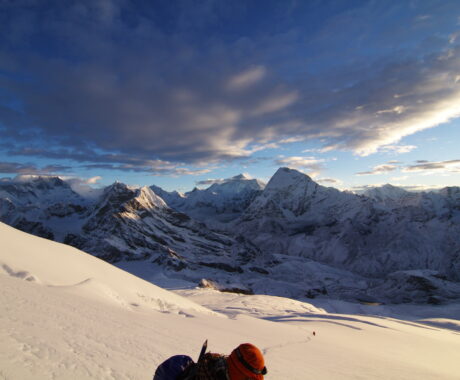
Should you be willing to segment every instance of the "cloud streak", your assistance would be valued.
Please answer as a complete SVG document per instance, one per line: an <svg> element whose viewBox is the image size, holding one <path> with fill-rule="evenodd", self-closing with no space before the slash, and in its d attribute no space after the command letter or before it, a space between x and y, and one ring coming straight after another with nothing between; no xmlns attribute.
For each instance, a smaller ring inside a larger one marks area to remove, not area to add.
<svg viewBox="0 0 460 380"><path fill-rule="evenodd" d="M403 172L435 172L439 171L444 172L460 172L460 159L453 160L449 160L443 161L431 162L424 160L417 161L417 163L413 165L410 165L402 169Z"/></svg>
<svg viewBox="0 0 460 380"><path fill-rule="evenodd" d="M67 172L72 168L68 166L56 165L47 165L43 167L39 167L34 164L27 164L12 162L0 162L0 173L5 174L27 174L38 175L42 174L44 175L60 173Z"/></svg>
<svg viewBox="0 0 460 380"><path fill-rule="evenodd" d="M384 152L388 152L397 154L401 154L408 153L412 151L418 147L414 145L387 145L380 148L380 151Z"/></svg>

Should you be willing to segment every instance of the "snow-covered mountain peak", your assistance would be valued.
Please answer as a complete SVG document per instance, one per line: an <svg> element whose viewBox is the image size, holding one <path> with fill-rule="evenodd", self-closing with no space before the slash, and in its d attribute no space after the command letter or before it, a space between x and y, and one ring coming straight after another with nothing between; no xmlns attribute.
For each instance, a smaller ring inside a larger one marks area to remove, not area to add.
<svg viewBox="0 0 460 380"><path fill-rule="evenodd" d="M253 191L259 191L264 189L265 184L259 180L249 178L249 177L244 174L241 174L225 180L219 183L215 183L207 189L202 191L209 193L215 193L222 194L226 193L230 196L234 196L244 192Z"/></svg>
<svg viewBox="0 0 460 380"><path fill-rule="evenodd" d="M105 188L102 195L103 198L109 198L114 197L118 198L120 195L127 194L133 195L135 193L136 189L125 184L117 181L110 185Z"/></svg>
<svg viewBox="0 0 460 380"><path fill-rule="evenodd" d="M442 188L439 192L442 196L460 203L460 187L456 186L452 186L454 187L448 187Z"/></svg>
<svg viewBox="0 0 460 380"><path fill-rule="evenodd" d="M136 199L139 203L139 204L145 208L166 208L168 207L165 201L159 196L150 188L146 186L145 186L140 189L139 188L139 193L136 197Z"/></svg>
<svg viewBox="0 0 460 380"><path fill-rule="evenodd" d="M48 176L26 175L17 175L13 180L3 183L3 185L7 183L20 186L28 186L29 189L36 189L42 191L52 190L56 188L65 188L70 189L70 185L58 176Z"/></svg>
<svg viewBox="0 0 460 380"><path fill-rule="evenodd" d="M65 181L63 180L58 176L35 175L17 175L12 181L12 182L19 183L33 183L37 185L60 186L66 185Z"/></svg>
<svg viewBox="0 0 460 380"><path fill-rule="evenodd" d="M252 179L249 176L243 173L238 175L237 175L231 178L231 179L236 180L245 180Z"/></svg>
<svg viewBox="0 0 460 380"><path fill-rule="evenodd" d="M230 178L216 182L206 189L200 189L196 187L191 191L184 194L176 192L168 192L156 186L150 187L156 195L160 196L166 203L170 207L179 211L186 213L194 218L207 224L211 224L214 229L219 222L227 222L236 218L243 212L257 195L262 191L265 185L262 181L250 178L243 174L241 174Z"/></svg>
<svg viewBox="0 0 460 380"><path fill-rule="evenodd" d="M410 193L402 188L394 186L390 184L386 184L380 187L376 187L367 190L362 194L368 197L378 201L393 200L398 200L408 196Z"/></svg>
<svg viewBox="0 0 460 380"><path fill-rule="evenodd" d="M49 189L59 187L65 187L70 188L70 186L64 181L61 178L57 177L38 177L32 181L32 185L33 183L37 188L44 189Z"/></svg>
<svg viewBox="0 0 460 380"><path fill-rule="evenodd" d="M0 182L0 197L9 199L18 204L29 205L34 204L38 207L41 207L41 203L49 202L54 203L64 202L83 203L83 198L73 191L70 185L59 177L43 176L19 176L12 180Z"/></svg>
<svg viewBox="0 0 460 380"><path fill-rule="evenodd" d="M263 191L251 204L245 211L242 217L243 220L260 228L267 228L277 230L286 228L287 223L315 223L319 224L329 222L338 216L338 209L342 210L349 217L345 210L354 211L355 205L359 201L357 196L343 193L333 188L327 188L317 184L308 176L294 169L281 167L273 176ZM248 226L243 226L241 232L243 233Z"/></svg>
<svg viewBox="0 0 460 380"><path fill-rule="evenodd" d="M284 189L292 188L296 188L300 186L304 186L310 183L314 183L314 181L307 175L297 170L284 167L280 167L272 177L268 183L265 189L267 191L278 191Z"/></svg>

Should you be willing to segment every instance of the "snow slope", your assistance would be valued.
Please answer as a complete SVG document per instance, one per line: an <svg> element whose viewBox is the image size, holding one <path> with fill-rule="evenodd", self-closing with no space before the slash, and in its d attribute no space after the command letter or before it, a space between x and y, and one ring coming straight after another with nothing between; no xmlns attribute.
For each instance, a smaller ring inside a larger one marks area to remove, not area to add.
<svg viewBox="0 0 460 380"><path fill-rule="evenodd" d="M70 247L32 236L0 224L0 288L0 379L151 379L156 366L170 355L179 353L188 354L196 358L203 340L208 337L210 350L228 354L237 344L248 341L258 345L264 352L269 373L265 378L298 380L309 379L458 379L458 353L460 349L459 321L452 319L430 319L423 324L408 320L372 316L330 314L312 305L277 297L225 294L210 290L192 289L179 291L184 295L209 307L204 308L191 301L143 281L93 257ZM219 314L210 312L209 308L219 310Z"/></svg>
<svg viewBox="0 0 460 380"><path fill-rule="evenodd" d="M97 300L115 304L128 309L138 307L162 311L170 311L183 312L187 309L211 313L202 307L164 290L90 255L71 247L43 239L18 231L0 222L1 249L0 260L0 271L12 277L20 278L32 283L37 283L49 288L61 289L65 293L84 295Z"/></svg>

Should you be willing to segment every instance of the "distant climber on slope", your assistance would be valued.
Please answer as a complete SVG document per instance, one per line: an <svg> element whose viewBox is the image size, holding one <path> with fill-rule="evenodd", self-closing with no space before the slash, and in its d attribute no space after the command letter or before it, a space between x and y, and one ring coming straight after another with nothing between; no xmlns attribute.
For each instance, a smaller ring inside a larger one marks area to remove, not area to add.
<svg viewBox="0 0 460 380"><path fill-rule="evenodd" d="M228 356L212 353L206 353L207 341L205 341L199 358L196 364L190 357L183 355L177 355L168 359L159 366L156 371L153 380L263 380L267 371L262 353L257 347L249 343L241 344Z"/></svg>

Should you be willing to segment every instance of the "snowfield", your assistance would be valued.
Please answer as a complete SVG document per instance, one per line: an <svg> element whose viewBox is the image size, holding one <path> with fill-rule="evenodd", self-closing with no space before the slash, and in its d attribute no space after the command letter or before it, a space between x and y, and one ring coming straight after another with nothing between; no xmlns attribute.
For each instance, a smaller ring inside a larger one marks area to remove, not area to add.
<svg viewBox="0 0 460 380"><path fill-rule="evenodd" d="M265 352L268 371L266 378L279 380L334 379L460 379L460 305L432 306L371 307L323 300L310 304L279 297L257 295L247 296L189 287L184 283L169 283L174 292L165 290L71 247L26 234L0 223L0 380L53 379L151 379L157 365L173 354L187 354L196 359L204 339L208 339L210 351L228 353L241 342L253 342ZM348 314L330 313L331 309ZM398 313L406 317L395 318Z"/></svg>

